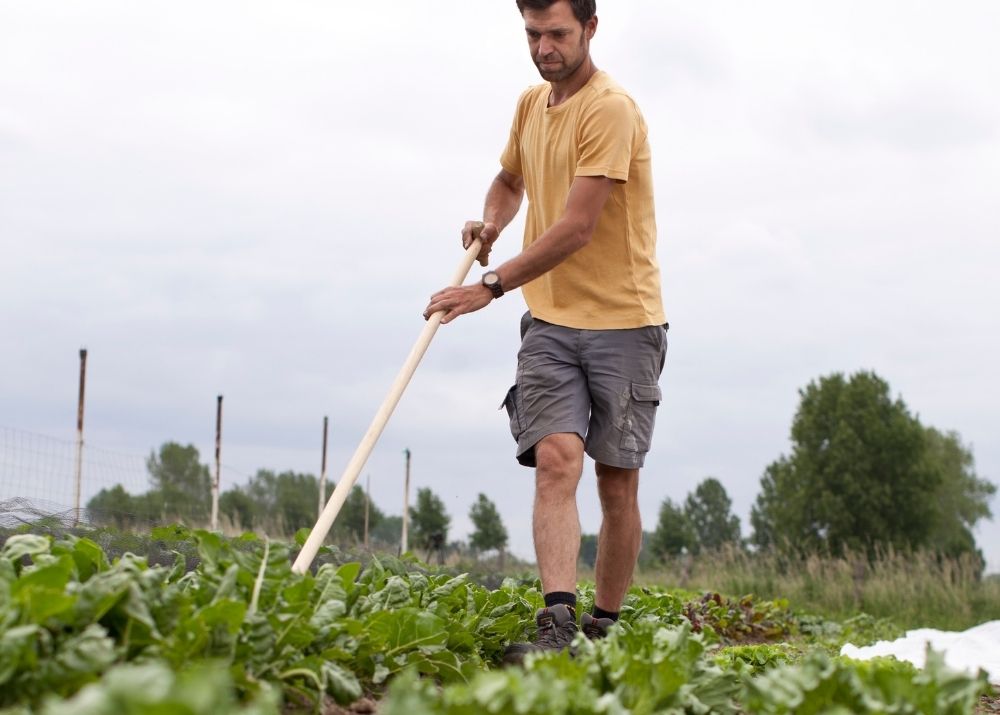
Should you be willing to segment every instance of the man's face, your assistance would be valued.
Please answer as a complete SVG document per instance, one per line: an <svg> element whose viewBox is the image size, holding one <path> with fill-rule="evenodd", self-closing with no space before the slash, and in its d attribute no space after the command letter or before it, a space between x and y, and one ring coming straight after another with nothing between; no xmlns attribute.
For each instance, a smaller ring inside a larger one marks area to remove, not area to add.
<svg viewBox="0 0 1000 715"><path fill-rule="evenodd" d="M558 82L569 78L586 59L589 53L589 40L596 28L596 17L583 25L575 18L568 0L561 0L542 11L525 9L523 16L531 56L543 79L550 82Z"/></svg>

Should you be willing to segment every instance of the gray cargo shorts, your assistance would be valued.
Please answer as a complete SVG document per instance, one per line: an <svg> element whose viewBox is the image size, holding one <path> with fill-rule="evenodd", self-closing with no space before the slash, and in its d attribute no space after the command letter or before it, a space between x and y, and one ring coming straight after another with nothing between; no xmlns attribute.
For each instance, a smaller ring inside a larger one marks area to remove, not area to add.
<svg viewBox="0 0 1000 715"><path fill-rule="evenodd" d="M521 321L522 344L518 354L516 381L502 403L509 415L511 432L517 444L516 458L523 466L536 467L534 446L543 438L554 433L577 433L584 442L585 452L596 461L609 466L629 469L642 467L649 449L661 393L658 381L664 365L667 348L667 325L631 329L585 330L562 327L536 319L526 312Z"/></svg>

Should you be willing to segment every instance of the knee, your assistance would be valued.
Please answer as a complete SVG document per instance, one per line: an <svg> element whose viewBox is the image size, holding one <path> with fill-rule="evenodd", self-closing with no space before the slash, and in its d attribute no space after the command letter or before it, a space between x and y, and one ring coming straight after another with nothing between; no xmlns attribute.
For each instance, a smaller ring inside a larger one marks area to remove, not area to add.
<svg viewBox="0 0 1000 715"><path fill-rule="evenodd" d="M614 468L606 465L598 464L596 469L598 480L598 493L604 512L615 512L637 508L638 484L638 470Z"/></svg>
<svg viewBox="0 0 1000 715"><path fill-rule="evenodd" d="M563 492L574 493L581 475L582 465L582 443L577 435L553 435L544 439L535 447L536 461L536 486L541 490L552 492Z"/></svg>

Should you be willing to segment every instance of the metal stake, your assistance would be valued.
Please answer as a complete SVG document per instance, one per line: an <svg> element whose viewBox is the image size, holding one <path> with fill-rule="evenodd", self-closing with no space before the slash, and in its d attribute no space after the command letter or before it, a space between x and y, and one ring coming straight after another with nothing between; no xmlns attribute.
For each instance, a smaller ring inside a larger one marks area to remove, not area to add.
<svg viewBox="0 0 1000 715"><path fill-rule="evenodd" d="M370 474L368 474L366 478L365 506L364 517L364 549L369 551L369 521L370 499Z"/></svg>
<svg viewBox="0 0 1000 715"><path fill-rule="evenodd" d="M83 348L79 350L80 362L79 390L78 403L77 426L76 460L75 467L74 521L74 526L80 522L80 511L82 476L83 438L85 392L87 353L87 349Z"/></svg>
<svg viewBox="0 0 1000 715"><path fill-rule="evenodd" d="M408 534L409 512L409 495L410 475L411 453L408 448L404 450L405 458L406 456L405 465L404 494L403 507L403 515L400 554L408 552Z"/></svg>
<svg viewBox="0 0 1000 715"><path fill-rule="evenodd" d="M322 514L326 501L326 486L327 464L328 428L328 417L324 415L323 422L322 449L321 468L321 473L319 487L318 514L317 519Z"/></svg>
<svg viewBox="0 0 1000 715"><path fill-rule="evenodd" d="M221 478L221 445L222 411L223 395L217 395L217 412L215 446L215 475L212 490L211 521L211 531L218 531L218 517L219 497Z"/></svg>

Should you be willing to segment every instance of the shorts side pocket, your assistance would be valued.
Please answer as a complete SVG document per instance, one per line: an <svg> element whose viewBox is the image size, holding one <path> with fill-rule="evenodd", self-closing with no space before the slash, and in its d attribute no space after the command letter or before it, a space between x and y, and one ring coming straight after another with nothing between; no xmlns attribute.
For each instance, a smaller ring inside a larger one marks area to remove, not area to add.
<svg viewBox="0 0 1000 715"><path fill-rule="evenodd" d="M522 415L519 403L519 392L518 385L514 384L509 389L500 407L505 408L508 414L510 422L510 431L515 441L517 441L524 430L522 419Z"/></svg>
<svg viewBox="0 0 1000 715"><path fill-rule="evenodd" d="M660 402L662 396L660 387L656 384L651 385L632 383L629 403L625 419L623 423L620 447L626 451L645 453L649 451L655 421L656 409Z"/></svg>

